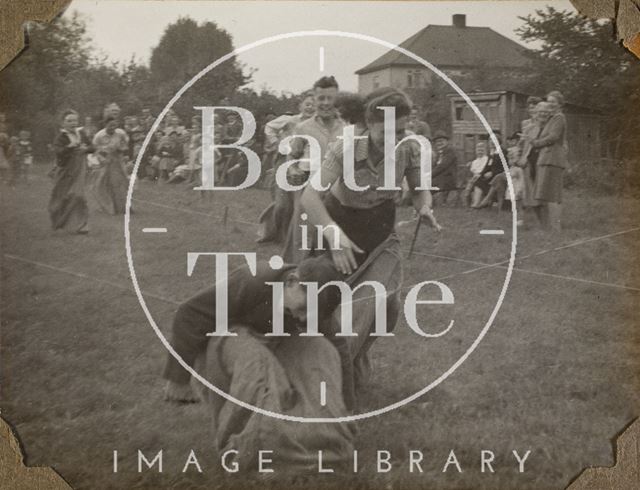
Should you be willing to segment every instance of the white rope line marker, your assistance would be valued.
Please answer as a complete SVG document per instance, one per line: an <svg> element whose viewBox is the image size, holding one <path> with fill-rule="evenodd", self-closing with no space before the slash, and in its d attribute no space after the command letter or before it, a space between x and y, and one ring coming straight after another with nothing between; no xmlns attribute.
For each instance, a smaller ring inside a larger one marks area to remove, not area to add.
<svg viewBox="0 0 640 490"><path fill-rule="evenodd" d="M319 70L320 72L324 72L325 68L325 49L322 45L319 49Z"/></svg>
<svg viewBox="0 0 640 490"><path fill-rule="evenodd" d="M531 257L540 255L556 251L563 250L588 243L613 237L621 235L626 234L640 230L640 227L637 227L629 229L604 235L582 239L572 242L568 244L544 250L534 253L530 254L526 256L518 257L517 260L523 260ZM505 263L509 261L504 261Z"/></svg>
<svg viewBox="0 0 640 490"><path fill-rule="evenodd" d="M133 198L133 201L142 203L158 207L200 216L204 216L210 218L218 219L222 219L224 216L211 213L207 213L176 206L171 206L151 201L141 199ZM232 218L228 218L228 221L230 221L242 224L254 226L259 226L259 223L252 222L240 220Z"/></svg>
<svg viewBox="0 0 640 490"><path fill-rule="evenodd" d="M481 235L503 235L505 234L504 230L500 229L484 229L479 231L480 236Z"/></svg>
<svg viewBox="0 0 640 490"><path fill-rule="evenodd" d="M325 406L326 404L326 383L327 382L324 381L320 382L320 402L321 406Z"/></svg>
<svg viewBox="0 0 640 490"><path fill-rule="evenodd" d="M167 233L167 228L143 228L142 231L144 233Z"/></svg>
<svg viewBox="0 0 640 490"><path fill-rule="evenodd" d="M614 283L608 283L579 278L570 276L566 276L555 274L525 269L514 268L513 270L519 272L549 277L579 282L589 284L609 287L622 289L631 291L640 292L640 288L633 287ZM502 265L501 268L505 268Z"/></svg>
<svg viewBox="0 0 640 490"><path fill-rule="evenodd" d="M86 274L55 266L41 262L28 259L10 254L2 254L5 258L16 261L48 269L53 271L70 275L83 279L93 281L101 284L106 285L129 292L133 292L133 287L128 286L90 276ZM147 292L144 295L164 302L176 305L180 305L180 302Z"/></svg>
<svg viewBox="0 0 640 490"><path fill-rule="evenodd" d="M504 268L508 261L506 260L492 264L453 257L435 254L413 251L413 254L438 258L477 265L478 267L441 277L434 280L440 281L462 275L468 275L489 268ZM517 260L524 260L533 257L549 253L574 247L580 245L629 233L640 230L640 227L634 228L599 236L582 239L557 247L542 250L517 258ZM635 291L640 291L640 289L628 286L612 283L607 283L548 273L534 271L526 269L514 268L514 271L586 283ZM132 200L152 205L198 215L203 215L209 217L220 217L215 215L179 207L173 207L150 201L135 199ZM259 226L259 224L240 220L230 219L232 221L247 225ZM398 226L409 224L416 219L400 222L399 221ZM400 288L402 290L409 289L415 285L411 285ZM505 231L501 230L480 230L480 235L485 231Z"/></svg>
<svg viewBox="0 0 640 490"><path fill-rule="evenodd" d="M435 279L439 281L461 275L470 274L488 268L506 268L504 264L509 261L504 261L492 264L488 264L476 261L447 256L414 251L413 253L418 255L437 258L465 263L474 264L480 266L441 278ZM640 288L613 283L609 283L556 274L549 273L514 267L513 271L573 281L600 286L610 287L634 291L640 291ZM517 258L517 260L522 260L533 257L556 251L563 250L576 246L640 230L640 227L635 228L622 231L575 241L566 245L556 247L535 252L525 256Z"/></svg>

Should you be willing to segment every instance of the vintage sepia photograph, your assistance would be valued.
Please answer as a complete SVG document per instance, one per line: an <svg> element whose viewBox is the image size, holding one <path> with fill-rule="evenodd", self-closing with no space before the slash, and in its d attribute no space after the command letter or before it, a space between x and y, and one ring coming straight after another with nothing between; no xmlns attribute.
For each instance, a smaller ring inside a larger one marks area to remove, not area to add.
<svg viewBox="0 0 640 490"><path fill-rule="evenodd" d="M640 331L638 326L640 211L640 60L619 40L613 19L588 17L568 1L275 1L73 0L49 22L31 20L23 24L25 48L0 71L0 409L7 449L0 449L0 488L145 489L622 489L640 489L638 449L623 461L619 436L627 429L640 433ZM631 469L625 479L587 475L588 468Z"/></svg>

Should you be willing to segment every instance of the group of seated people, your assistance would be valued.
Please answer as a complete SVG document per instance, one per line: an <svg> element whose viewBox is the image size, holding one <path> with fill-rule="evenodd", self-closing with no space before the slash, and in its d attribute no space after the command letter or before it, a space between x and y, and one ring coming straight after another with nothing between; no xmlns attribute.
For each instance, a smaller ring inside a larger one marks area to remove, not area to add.
<svg viewBox="0 0 640 490"><path fill-rule="evenodd" d="M463 205L476 209L492 206L496 201L498 212L502 211L505 199L511 201L511 194L508 188L508 177L511 179L517 212L520 213L524 207L536 210L541 207L536 198L543 183L537 181L536 170L539 158L539 147L547 144L545 140L540 138L541 129L545 127L550 118L551 111L548 103L537 97L529 97L527 103L530 118L523 120L521 125L522 131L515 132L506 139L506 147L501 148L507 164L506 173L500 154L491 138L477 142L475 150L476 158L466 165L470 174L462 194ZM563 133L559 143L566 150L566 137ZM499 131L493 131L499 142L502 136ZM556 98L556 92L551 92L550 98ZM524 225L522 219L518 219L518 226ZM535 134L530 137L531 128ZM538 141L537 145L531 143Z"/></svg>
<svg viewBox="0 0 640 490"><path fill-rule="evenodd" d="M505 199L510 199L510 194L503 192L498 192L506 187L506 177L502 160L492 139L488 139L477 142L475 150L475 159L467 164L470 175L466 183L462 196L463 205L477 209L490 206L497 200L499 212ZM501 149L508 165L508 171L512 179L516 201L522 199L523 175L522 170L519 166L520 151L519 146L519 134L513 134L507 140L507 147ZM500 131L495 131L496 138L500 138Z"/></svg>
<svg viewBox="0 0 640 490"><path fill-rule="evenodd" d="M157 182L177 183L184 182L198 184L200 180L202 137L201 135L201 116L195 115L191 118L190 127L183 126L181 118L171 109L151 137L137 171L137 178ZM143 109L141 115L127 115L122 118L122 129L128 137L128 146L124 153L128 173L132 172L146 136L152 128L156 119L149 109ZM232 186L244 179L242 172L246 175L246 161L242 159L237 151L224 149L216 152L216 182ZM221 144L236 142L241 133L242 124L237 114L230 111L222 116L223 122L216 121L214 129L214 141ZM105 110L105 116L113 117L120 124L120 108L115 104L110 104ZM93 124L92 118L88 117L83 128L85 132L94 133L98 130Z"/></svg>

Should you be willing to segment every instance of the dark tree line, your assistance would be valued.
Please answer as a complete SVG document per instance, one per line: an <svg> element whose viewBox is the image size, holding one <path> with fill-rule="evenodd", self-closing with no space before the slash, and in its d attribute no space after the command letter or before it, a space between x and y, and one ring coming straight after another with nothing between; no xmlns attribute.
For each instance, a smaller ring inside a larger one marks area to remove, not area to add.
<svg viewBox="0 0 640 490"><path fill-rule="evenodd" d="M113 101L120 106L123 114L139 114L144 107L157 115L166 104L184 84L212 61L230 53L234 48L231 36L212 22L198 23L189 18L182 18L167 26L159 42L153 49L149 65L142 64L133 58L126 64L114 63L94 49L88 38L84 19L75 13L69 16L64 16L47 25L31 24L28 29L28 47L5 69L0 72L0 112L5 113L12 133L22 128L31 130L35 153L41 157L46 155L47 144L51 142L59 125L59 116L66 108L74 108L83 116L91 116L98 124L102 120L104 107ZM251 80L251 72L233 57L210 72L192 86L173 108L187 125L193 113L193 106L242 101L241 105L260 117L271 111L296 110L296 99L291 96L278 96L265 89L258 92L244 86Z"/></svg>
<svg viewBox="0 0 640 490"><path fill-rule="evenodd" d="M189 18L181 18L167 27L152 53L148 66L134 59L124 64L118 64L99 54L91 45L83 18L76 14L59 18L49 25L32 24L29 28L29 47L0 74L0 112L6 113L10 126L15 130L22 128L32 129L34 149L41 156L55 133L60 112L69 106L75 108L84 116L93 116L96 121L102 120L102 111L107 103L116 102L125 114L139 114L142 108L148 108L156 115L184 84L212 61L235 49L230 34L212 22L199 23ZM523 41L538 41L539 47L532 52L532 70L529 76L506 80L503 75L480 69L466 80L457 80L465 90L492 90L508 88L540 95L554 89L560 89L570 102L600 110L606 118L606 138L617 140L619 147L628 154L638 151L637 128L640 122L639 111L634 110L640 98L640 61L615 41L612 23L589 20L574 13L547 7L523 18L524 24L516 31ZM266 89L257 92L245 86L251 79L251 70L232 57L196 82L173 108L185 122L190 119L194 106L224 102L246 107L259 119L272 111L278 113L296 110L297 100L294 96L277 95ZM436 81L433 86L411 95L428 109L430 123L436 127L446 128L449 117L448 101L443 95L451 90Z"/></svg>
<svg viewBox="0 0 640 490"><path fill-rule="evenodd" d="M552 89L560 89L570 102L592 108L601 112L605 118L605 139L617 141L620 157L633 157L638 155L640 144L636 129L640 123L639 113L636 109L640 100L640 60L616 41L614 25L609 21L595 21L571 12L558 10L550 6L520 19L525 23L516 32L525 41L539 41L542 45L534 51L532 58L534 76L531 81L531 90L537 93L545 93Z"/></svg>

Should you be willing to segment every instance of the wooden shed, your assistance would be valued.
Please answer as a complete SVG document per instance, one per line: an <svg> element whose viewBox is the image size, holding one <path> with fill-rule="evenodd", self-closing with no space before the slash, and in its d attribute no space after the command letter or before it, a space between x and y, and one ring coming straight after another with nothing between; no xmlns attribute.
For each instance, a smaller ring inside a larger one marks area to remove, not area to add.
<svg viewBox="0 0 640 490"><path fill-rule="evenodd" d="M505 144L508 136L521 129L521 121L528 118L527 106L526 102L529 95L512 91L500 91L467 93L472 102L476 105L494 131L499 129L501 142ZM569 148L569 160L572 164L580 162L599 160L602 156L601 129L602 114L592 109L571 104L566 104L563 109L567 119L567 137ZM459 94L449 94L452 126L452 146L456 151L461 162L468 162L474 159L474 151L477 141L488 138L488 132L473 110Z"/></svg>

